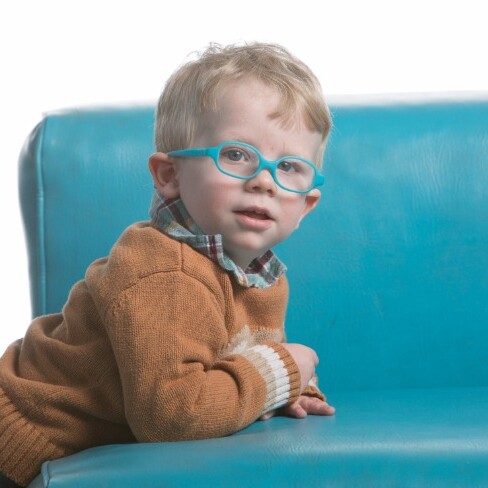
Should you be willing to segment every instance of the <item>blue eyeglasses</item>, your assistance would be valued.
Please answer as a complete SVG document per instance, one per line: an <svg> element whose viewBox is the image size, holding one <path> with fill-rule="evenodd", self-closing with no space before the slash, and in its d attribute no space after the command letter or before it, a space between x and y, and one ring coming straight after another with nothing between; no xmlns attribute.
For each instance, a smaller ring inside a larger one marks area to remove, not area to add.
<svg viewBox="0 0 488 488"><path fill-rule="evenodd" d="M223 173L229 176L244 180L252 179L263 169L269 170L276 184L283 189L295 193L306 193L324 183L324 177L312 162L296 156L286 156L274 161L266 160L258 150L249 144L235 141L226 141L215 147L187 149L168 152L168 156L179 157L208 157L212 158L218 169Z"/></svg>

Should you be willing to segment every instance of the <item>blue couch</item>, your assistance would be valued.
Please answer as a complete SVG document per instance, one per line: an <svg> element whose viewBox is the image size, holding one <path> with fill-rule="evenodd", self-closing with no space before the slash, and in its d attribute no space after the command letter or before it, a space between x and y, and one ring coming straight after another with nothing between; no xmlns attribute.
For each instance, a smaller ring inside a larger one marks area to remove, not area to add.
<svg viewBox="0 0 488 488"><path fill-rule="evenodd" d="M288 339L315 347L321 360L318 370L322 388L338 411L333 418L277 419L256 423L230 437L204 441L104 446L45 464L31 487L93 487L230 486L383 487L488 486L488 96L369 99L332 103L334 128L326 157L323 201L292 238L276 250L288 265L291 294L287 323ZM71 284L83 276L87 264L106 254L120 233L131 222L145 219L153 188L146 162L152 151L154 106L73 109L46 115L27 141L20 158L20 194L29 254L33 316L61 309Z"/></svg>

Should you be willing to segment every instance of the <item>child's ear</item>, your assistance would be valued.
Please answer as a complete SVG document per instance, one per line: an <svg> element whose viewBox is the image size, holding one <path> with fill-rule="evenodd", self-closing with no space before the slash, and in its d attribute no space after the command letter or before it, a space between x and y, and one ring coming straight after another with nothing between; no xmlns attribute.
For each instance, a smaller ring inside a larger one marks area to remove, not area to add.
<svg viewBox="0 0 488 488"><path fill-rule="evenodd" d="M155 188L161 195L167 199L179 197L179 187L176 169L174 162L167 154L160 152L156 152L149 157L149 169L153 178Z"/></svg>
<svg viewBox="0 0 488 488"><path fill-rule="evenodd" d="M318 203L321 197L321 192L317 189L313 189L306 195L305 200L305 205L300 218L297 224L296 228L298 228L300 223L302 219L314 209Z"/></svg>

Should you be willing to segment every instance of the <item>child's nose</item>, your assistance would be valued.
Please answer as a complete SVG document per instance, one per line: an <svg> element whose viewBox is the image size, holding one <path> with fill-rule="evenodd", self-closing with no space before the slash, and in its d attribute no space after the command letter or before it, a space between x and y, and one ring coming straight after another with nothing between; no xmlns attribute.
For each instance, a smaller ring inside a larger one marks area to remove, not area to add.
<svg viewBox="0 0 488 488"><path fill-rule="evenodd" d="M252 178L246 181L246 190L254 192L266 192L273 196L277 193L277 186L272 175L269 170L263 169L256 175Z"/></svg>

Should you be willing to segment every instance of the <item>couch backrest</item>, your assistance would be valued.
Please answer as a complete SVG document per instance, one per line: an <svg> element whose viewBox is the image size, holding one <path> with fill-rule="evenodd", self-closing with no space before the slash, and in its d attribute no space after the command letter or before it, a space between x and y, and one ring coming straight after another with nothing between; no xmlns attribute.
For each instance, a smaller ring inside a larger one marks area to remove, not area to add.
<svg viewBox="0 0 488 488"><path fill-rule="evenodd" d="M334 128L326 156L324 197L316 211L303 222L300 230L276 250L289 267L291 294L287 324L288 340L315 346L321 358L319 372L324 390L464 385L488 385L486 353L488 349L488 96L477 99L368 101L332 104ZM153 106L71 110L48 114L28 138L20 159L20 190L29 254L33 315L61 310L71 284L81 278L89 262L106 254L122 230L133 221L145 220L153 188L146 161L153 150Z"/></svg>

